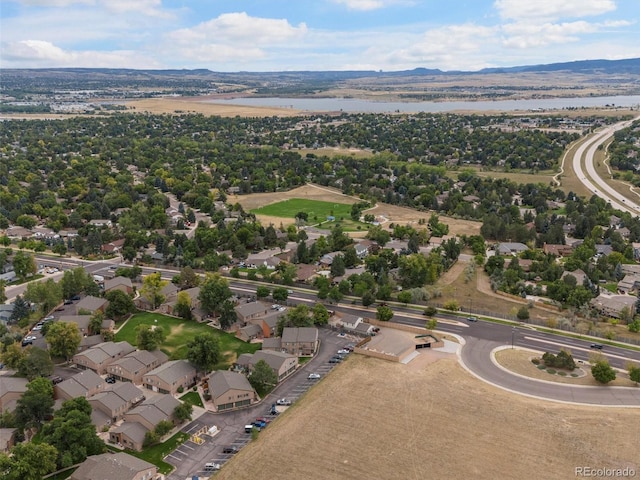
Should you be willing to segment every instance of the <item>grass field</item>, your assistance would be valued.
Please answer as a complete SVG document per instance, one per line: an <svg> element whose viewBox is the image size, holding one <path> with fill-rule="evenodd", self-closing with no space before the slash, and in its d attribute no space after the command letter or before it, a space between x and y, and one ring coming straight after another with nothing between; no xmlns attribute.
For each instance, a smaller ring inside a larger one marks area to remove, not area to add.
<svg viewBox="0 0 640 480"><path fill-rule="evenodd" d="M340 203L303 199L293 198L251 210L251 213L276 217L287 218L295 218L296 214L300 212L304 212L308 214L308 223L325 222L329 216L333 216L337 220L350 218L351 209L351 205Z"/></svg>
<svg viewBox="0 0 640 480"><path fill-rule="evenodd" d="M183 402L187 402L192 404L193 405L198 406L204 408L204 405L201 398L199 393L195 391L191 391L181 396L180 398Z"/></svg>
<svg viewBox="0 0 640 480"><path fill-rule="evenodd" d="M248 344L231 335L211 327L207 325L154 313L145 312L134 315L117 333L115 337L115 341L126 341L136 346L136 327L143 324L161 326L166 334L166 339L161 346L161 350L168 354L171 359L182 359L186 358L187 349L186 345L195 335L207 333L214 335L219 339L223 360L213 369L227 369L241 353L253 353L259 348L260 344Z"/></svg>

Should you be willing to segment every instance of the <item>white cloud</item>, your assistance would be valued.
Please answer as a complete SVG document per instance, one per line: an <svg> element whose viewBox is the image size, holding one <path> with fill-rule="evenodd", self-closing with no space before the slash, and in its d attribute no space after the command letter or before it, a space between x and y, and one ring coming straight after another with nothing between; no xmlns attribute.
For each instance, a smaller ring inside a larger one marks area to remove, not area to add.
<svg viewBox="0 0 640 480"><path fill-rule="evenodd" d="M409 5L413 3L413 0L330 0L334 3L346 6L348 10L363 11L367 11L376 10L399 4Z"/></svg>
<svg viewBox="0 0 640 480"><path fill-rule="evenodd" d="M306 26L303 22L296 27L291 25L286 19L272 19L251 17L244 12L234 13L223 14L218 17L191 28L187 28L174 31L169 34L170 39L181 42L203 41L216 42L223 42L229 45L272 45L290 41L295 38L303 36L308 31Z"/></svg>
<svg viewBox="0 0 640 480"><path fill-rule="evenodd" d="M103 3L104 8L105 8L114 14L120 15L130 12L137 12L152 17L157 17L170 18L173 16L169 12L162 9L162 0L104 0Z"/></svg>
<svg viewBox="0 0 640 480"><path fill-rule="evenodd" d="M616 9L616 5L614 0L496 0L494 6L498 11L501 18L518 20L535 19L546 19L553 20L567 17L572 18L599 15Z"/></svg>
<svg viewBox="0 0 640 480"><path fill-rule="evenodd" d="M33 40L25 40L20 42L3 43L0 50L4 68L15 68L26 67L30 68L61 67L106 68L112 67L123 68L158 68L162 65L145 55L139 52L123 50L106 52L100 51L75 51L65 50L47 41Z"/></svg>
<svg viewBox="0 0 640 480"><path fill-rule="evenodd" d="M18 3L29 6L46 7L54 7L58 8L63 7L68 7L72 5L84 4L85 5L95 5L95 0L18 0Z"/></svg>

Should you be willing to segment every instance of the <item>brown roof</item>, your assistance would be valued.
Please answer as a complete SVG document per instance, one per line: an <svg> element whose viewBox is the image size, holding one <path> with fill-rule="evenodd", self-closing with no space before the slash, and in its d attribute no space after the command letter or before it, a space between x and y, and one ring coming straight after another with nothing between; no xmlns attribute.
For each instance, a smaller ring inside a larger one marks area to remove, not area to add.
<svg viewBox="0 0 640 480"><path fill-rule="evenodd" d="M138 474L151 469L154 476L157 471L157 466L123 452L114 453L106 453L88 457L69 478L72 480L127 480L132 479Z"/></svg>

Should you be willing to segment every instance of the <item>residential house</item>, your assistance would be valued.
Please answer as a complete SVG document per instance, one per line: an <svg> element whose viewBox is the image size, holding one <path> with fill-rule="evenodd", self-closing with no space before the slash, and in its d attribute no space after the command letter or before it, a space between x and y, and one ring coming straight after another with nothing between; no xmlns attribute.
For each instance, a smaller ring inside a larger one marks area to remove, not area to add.
<svg viewBox="0 0 640 480"><path fill-rule="evenodd" d="M551 244L543 243L543 252L546 254L551 254L559 257L563 257L571 255L573 251L573 247L570 245L555 244Z"/></svg>
<svg viewBox="0 0 640 480"><path fill-rule="evenodd" d="M160 293L164 298L166 303L174 299L179 291L179 288L173 283L170 282L162 288ZM152 304L150 300L144 295L139 295L134 301L136 307L142 310L151 310Z"/></svg>
<svg viewBox="0 0 640 480"><path fill-rule="evenodd" d="M171 395L154 395L144 401L134 408L125 413L124 417L126 422L137 422L149 430L153 430L161 421L174 421L174 409L182 403Z"/></svg>
<svg viewBox="0 0 640 480"><path fill-rule="evenodd" d="M142 350L136 350L113 362L107 366L107 373L111 375L120 381L129 382L136 384L140 384L144 375L168 361L168 356L163 352L159 350L152 351Z"/></svg>
<svg viewBox="0 0 640 480"><path fill-rule="evenodd" d="M613 249L611 245L596 244L595 246L596 250L596 256L609 256L612 252L613 254Z"/></svg>
<svg viewBox="0 0 640 480"><path fill-rule="evenodd" d="M258 301L237 305L234 309L236 313L238 321L243 324L249 323L249 320L261 317L266 315L270 312L270 307L266 303Z"/></svg>
<svg viewBox="0 0 640 480"><path fill-rule="evenodd" d="M186 389L195 384L196 378L196 370L187 360L173 360L165 363L145 374L142 381L144 387L155 392L175 395L179 389Z"/></svg>
<svg viewBox="0 0 640 480"><path fill-rule="evenodd" d="M165 302L158 307L158 311L170 315L174 315L175 307L177 300L177 292L176 294L166 298ZM200 287L193 287L195 288L186 289L182 291L186 293L189 296L192 309L195 309L200 307L199 295L200 291Z"/></svg>
<svg viewBox="0 0 640 480"><path fill-rule="evenodd" d="M0 413L15 411L17 400L20 399L27 389L28 379L8 376L0 376Z"/></svg>
<svg viewBox="0 0 640 480"><path fill-rule="evenodd" d="M640 289L640 275L636 274L626 274L623 279L618 282L617 286L618 292L625 294L632 294L636 292Z"/></svg>
<svg viewBox="0 0 640 480"><path fill-rule="evenodd" d="M249 320L250 324L256 325L260 327L261 331L259 335L264 338L268 338L274 336L276 331L277 324L280 317L284 316L287 312L283 309L279 309L275 310L271 310L266 316Z"/></svg>
<svg viewBox="0 0 640 480"><path fill-rule="evenodd" d="M216 371L211 374L208 379L208 387L212 401L218 411L225 411L250 405L258 401L258 395L250 384L245 375L236 372L228 371Z"/></svg>
<svg viewBox="0 0 640 480"><path fill-rule="evenodd" d="M629 295L609 295L605 293L602 293L598 296L590 301L590 306L601 313L601 314L615 318L620 318L624 310L627 309L630 314L634 313L637 300L637 297Z"/></svg>
<svg viewBox="0 0 640 480"><path fill-rule="evenodd" d="M80 300L75 306L76 310L76 314L80 314L84 312L88 312L90 314L94 314L99 311L103 313L105 312L109 302L106 299L89 295Z"/></svg>
<svg viewBox="0 0 640 480"><path fill-rule="evenodd" d="M116 360L132 352L136 349L126 341L116 342L104 342L77 354L73 356L73 361L78 368L92 370L100 375L106 373L107 366Z"/></svg>
<svg viewBox="0 0 640 480"><path fill-rule="evenodd" d="M115 254L119 253L122 249L124 245L125 241L125 239L118 239L106 244L101 245L101 251L107 254Z"/></svg>
<svg viewBox="0 0 640 480"><path fill-rule="evenodd" d="M261 326L257 324L249 324L237 330L236 335L237 338L245 342L249 342L255 339L261 338L263 332Z"/></svg>
<svg viewBox="0 0 640 480"><path fill-rule="evenodd" d="M350 330L354 330L357 326L357 325L363 321L362 317L355 315L345 314L341 316L340 322L344 328Z"/></svg>
<svg viewBox="0 0 640 480"><path fill-rule="evenodd" d="M80 345L78 349L78 353L82 352L99 344L104 341L101 335L91 335L87 336L83 336L81 340Z"/></svg>
<svg viewBox="0 0 640 480"><path fill-rule="evenodd" d="M89 335L89 325L92 315L64 315L59 318L59 321L69 323L75 323L77 326L79 331L83 337Z"/></svg>
<svg viewBox="0 0 640 480"><path fill-rule="evenodd" d="M123 452L107 453L87 457L85 461L73 472L69 478L71 480L153 480L158 477L157 467L146 461Z"/></svg>
<svg viewBox="0 0 640 480"><path fill-rule="evenodd" d="M502 255L517 255L529 249L526 245L518 242L503 242L498 245L496 249L497 252Z"/></svg>
<svg viewBox="0 0 640 480"><path fill-rule="evenodd" d="M357 257L362 260L363 259L369 255L369 244L364 244L361 242L354 245Z"/></svg>
<svg viewBox="0 0 640 480"><path fill-rule="evenodd" d="M246 265L250 268L257 268L261 266L265 266L270 270L274 269L282 261L276 255L281 253L280 249L268 249L255 253L249 254L245 261Z"/></svg>
<svg viewBox="0 0 640 480"><path fill-rule="evenodd" d="M257 350L254 354L246 353L239 356L235 364L250 373L258 361L263 360L271 367L276 374L279 382L295 371L298 365L298 357L287 353L267 350Z"/></svg>
<svg viewBox="0 0 640 480"><path fill-rule="evenodd" d="M271 338L267 338L263 339L262 346L262 350L265 351L269 350L276 351L282 351L282 338L280 337L273 337Z"/></svg>
<svg viewBox="0 0 640 480"><path fill-rule="evenodd" d="M118 276L111 279L107 279L104 283L105 294L115 290L119 290L129 295L133 295L133 286L130 278L121 276Z"/></svg>
<svg viewBox="0 0 640 480"><path fill-rule="evenodd" d="M0 322L5 324L9 322L14 309L14 304L0 304Z"/></svg>
<svg viewBox="0 0 640 480"><path fill-rule="evenodd" d="M302 264L298 264L296 267L296 280L300 282L307 282L313 278L316 275L317 269L315 265Z"/></svg>
<svg viewBox="0 0 640 480"><path fill-rule="evenodd" d="M126 422L126 421L110 431L109 436L109 440L110 442L132 450L140 451L143 449L144 441L146 434L149 430L141 424L137 422Z"/></svg>
<svg viewBox="0 0 640 480"><path fill-rule="evenodd" d="M285 327L283 330L281 344L282 350L292 355L301 356L312 356L316 351L319 343L318 336L318 330L314 327Z"/></svg>
<svg viewBox="0 0 640 480"><path fill-rule="evenodd" d="M54 398L62 400L68 400L80 397L88 398L104 390L108 384L97 374L91 370L87 370L78 373L54 386Z"/></svg>
<svg viewBox="0 0 640 480"><path fill-rule="evenodd" d="M15 445L15 440L18 429L16 428L0 428L0 453L8 453L11 448Z"/></svg>
<svg viewBox="0 0 640 480"><path fill-rule="evenodd" d="M107 417L107 422L100 422L95 426L99 429L106 425L112 424L123 418L124 414L134 406L145 399L144 394L139 388L135 387L132 383L126 382L116 384L112 387L94 395L88 400L93 410L97 410L103 413Z"/></svg>
<svg viewBox="0 0 640 480"><path fill-rule="evenodd" d="M329 267L332 265L333 261L336 256L340 255L344 256L344 253L341 251L334 251L336 252L331 252L324 255L320 258L319 262L322 267Z"/></svg>
<svg viewBox="0 0 640 480"><path fill-rule="evenodd" d="M110 228L112 227L112 223L110 219L94 219L89 221L89 225L97 227L105 227Z"/></svg>

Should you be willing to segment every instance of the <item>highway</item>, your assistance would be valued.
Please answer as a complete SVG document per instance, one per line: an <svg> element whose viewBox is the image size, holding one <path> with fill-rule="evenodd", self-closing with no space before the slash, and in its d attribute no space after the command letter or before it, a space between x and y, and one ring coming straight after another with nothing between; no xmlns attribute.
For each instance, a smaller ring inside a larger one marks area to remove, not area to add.
<svg viewBox="0 0 640 480"><path fill-rule="evenodd" d="M635 119L618 123L611 126L606 127L585 140L574 153L572 164L574 170L580 181L592 192L611 204L613 208L636 215L640 214L640 205L626 198L612 187L606 183L604 179L600 177L595 168L595 154L599 146L605 143L615 132L630 126L632 122L640 118L636 117ZM583 157L586 171L586 175L582 167Z"/></svg>

